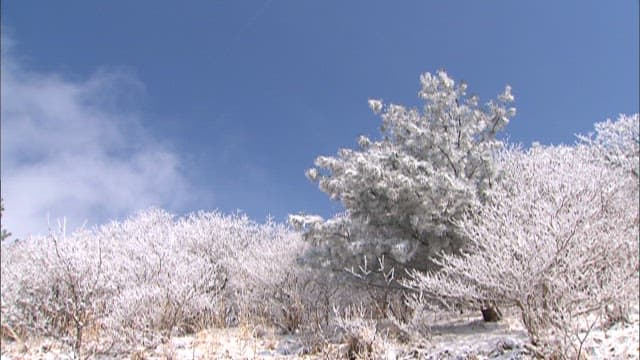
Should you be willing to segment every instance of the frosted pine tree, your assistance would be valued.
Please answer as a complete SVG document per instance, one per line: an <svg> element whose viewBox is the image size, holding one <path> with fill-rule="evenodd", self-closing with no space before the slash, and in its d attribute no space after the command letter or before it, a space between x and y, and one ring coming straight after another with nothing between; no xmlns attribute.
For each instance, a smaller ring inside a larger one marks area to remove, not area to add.
<svg viewBox="0 0 640 360"><path fill-rule="evenodd" d="M434 75L429 73L422 75L419 96L425 103L422 110L393 104L385 105L380 100L369 100L370 108L382 118L381 137L377 140L362 136L359 140L359 149L341 149L335 157L321 156L316 159L314 168L308 170L306 174L309 179L318 183L321 190L342 203L347 212L327 221L315 216L290 216L293 224L305 229L307 238L324 247L327 262L347 264L364 255L375 257L384 256L398 266L427 269L432 265L431 258L442 251L457 252L466 240L455 224L464 212L473 211L482 203L486 192L497 179L498 174L494 165L494 154L504 145L496 136L515 114L515 109L508 106L514 99L508 85L498 99L481 106L476 96L466 96L467 84L454 82L443 70Z"/></svg>

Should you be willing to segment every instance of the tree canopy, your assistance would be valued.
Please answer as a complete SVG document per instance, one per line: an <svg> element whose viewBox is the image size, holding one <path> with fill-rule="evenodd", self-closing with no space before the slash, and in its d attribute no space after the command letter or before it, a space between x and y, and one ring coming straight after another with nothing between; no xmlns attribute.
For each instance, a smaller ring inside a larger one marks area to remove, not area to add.
<svg viewBox="0 0 640 360"><path fill-rule="evenodd" d="M499 176L493 161L495 153L504 145L497 137L515 114L515 108L508 106L514 99L509 86L498 97L482 106L477 96L467 96L467 85L463 82L457 83L441 70L434 74L426 73L422 75L419 96L425 103L422 110L393 104L385 105L379 100L369 100L370 108L382 117L381 136L378 140L360 136L358 149L341 149L336 156L319 156L314 167L305 172L309 179L318 183L320 189L333 199L341 201L347 213L327 221L315 217L291 216L291 222L307 230L307 236L321 241L340 242L349 254L373 252L375 256L386 255L403 264L416 257L422 259L443 250L456 251L465 242L455 224L462 214L475 208L482 202L486 192Z"/></svg>

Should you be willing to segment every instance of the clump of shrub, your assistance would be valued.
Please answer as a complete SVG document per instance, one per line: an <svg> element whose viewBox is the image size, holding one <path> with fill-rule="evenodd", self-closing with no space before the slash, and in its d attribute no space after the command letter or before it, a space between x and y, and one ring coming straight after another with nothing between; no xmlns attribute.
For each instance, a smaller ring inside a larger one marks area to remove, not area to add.
<svg viewBox="0 0 640 360"><path fill-rule="evenodd" d="M2 246L2 326L21 336L53 336L67 344L78 354L126 350L134 345L155 346L165 337L194 332L207 327L234 325L242 318L255 322L265 319L292 331L307 319L303 308L311 302L302 293L304 274L296 265L296 256L304 245L299 236L283 226L270 222L260 224L250 221L246 216L203 212L180 218L161 210L151 209L122 222L116 222L91 230L80 230L67 236L63 228L44 237L33 237Z"/></svg>
<svg viewBox="0 0 640 360"><path fill-rule="evenodd" d="M451 308L456 305L479 307L489 304L500 307L514 307L519 309L522 321L533 342L546 352L579 355L587 335L596 324L593 320L586 329L578 324L590 315L605 318L624 318L618 313L637 298L639 261L638 256L638 177L627 167L615 165L619 163L634 165L632 161L611 163L606 155L606 149L638 159L637 150L623 152L621 143L609 143L594 153L593 143L580 143L575 146L534 146L529 151L511 150L502 154L503 180L492 191L483 206L456 223L470 241L460 255L444 254L437 260L441 270L429 272L411 271L411 278L403 283L413 291L413 303L429 303ZM637 135L629 146L637 145ZM638 128L637 115L634 122Z"/></svg>
<svg viewBox="0 0 640 360"><path fill-rule="evenodd" d="M91 334L95 336L100 333L100 326L97 321L107 315L110 297L116 293L117 287L109 278L109 254L100 241L87 241L87 233L78 231L73 241L59 234L52 234L46 237L24 240L8 245L3 245L2 256L2 325L23 338L34 334L55 337L69 345L77 352L82 349L86 339Z"/></svg>
<svg viewBox="0 0 640 360"><path fill-rule="evenodd" d="M349 359L370 359L379 358L386 350L386 346L387 335L377 329L377 321L371 315L369 309L361 304L358 306L349 306L340 311L335 310L336 329L342 334L341 341L343 343L340 355L344 358Z"/></svg>

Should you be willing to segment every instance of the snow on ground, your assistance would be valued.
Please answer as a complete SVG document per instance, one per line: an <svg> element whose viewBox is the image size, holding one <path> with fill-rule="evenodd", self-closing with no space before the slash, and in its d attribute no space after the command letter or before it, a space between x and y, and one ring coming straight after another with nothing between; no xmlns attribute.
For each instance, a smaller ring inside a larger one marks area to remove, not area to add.
<svg viewBox="0 0 640 360"><path fill-rule="evenodd" d="M630 319L630 324L623 324L619 323L614 325L608 329L597 329L590 334L585 344L585 353L593 359L640 359L640 306L636 303L631 312Z"/></svg>
<svg viewBox="0 0 640 360"><path fill-rule="evenodd" d="M427 359L455 359L478 358L513 359L524 358L525 354L524 344L526 344L528 339L526 332L514 316L509 316L497 323L491 323L485 322L479 317L461 317L456 319L437 321L431 328L431 338L421 350Z"/></svg>
<svg viewBox="0 0 640 360"><path fill-rule="evenodd" d="M308 355L309 341L294 335L279 335L274 329L245 326L225 329L208 329L193 335L173 338L155 349L149 350L140 349L121 358L135 360L157 360L174 359L178 360L207 359L333 359L346 352L344 344L323 344L323 350L319 353ZM526 332L515 316L511 315L499 323L485 323L479 318L464 316L453 319L445 319L435 322L431 327L431 336L419 345L409 345L386 341L384 352L375 358L390 359L527 359L531 358L526 348L527 340ZM608 329L592 329L583 351L588 359L639 359L640 330L639 309L635 306L628 324L617 324ZM48 339L30 340L25 345L15 341L2 341L1 360L22 359L72 359L71 354L54 341Z"/></svg>

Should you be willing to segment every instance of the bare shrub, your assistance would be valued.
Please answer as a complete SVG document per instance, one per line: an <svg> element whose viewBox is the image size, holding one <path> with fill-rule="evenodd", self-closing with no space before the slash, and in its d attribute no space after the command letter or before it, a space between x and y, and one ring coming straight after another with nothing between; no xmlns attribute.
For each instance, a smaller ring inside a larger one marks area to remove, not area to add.
<svg viewBox="0 0 640 360"><path fill-rule="evenodd" d="M341 353L344 358L351 359L370 359L379 358L384 354L386 340L385 335L378 331L376 320L372 318L371 314L366 307L361 305L348 307L340 311L335 309L335 317L337 329L342 333L342 341L343 345Z"/></svg>
<svg viewBox="0 0 640 360"><path fill-rule="evenodd" d="M406 289L400 284L396 278L395 267L387 265L385 256L377 257L377 261L372 265L364 255L362 262L357 268L353 267L345 270L357 279L352 285L362 288L363 292L368 296L369 302L372 312L376 318L381 319L392 317L396 319L407 320L411 315L412 309L407 307L404 298L404 293Z"/></svg>

